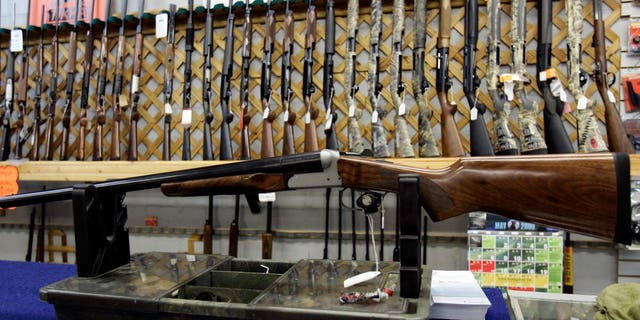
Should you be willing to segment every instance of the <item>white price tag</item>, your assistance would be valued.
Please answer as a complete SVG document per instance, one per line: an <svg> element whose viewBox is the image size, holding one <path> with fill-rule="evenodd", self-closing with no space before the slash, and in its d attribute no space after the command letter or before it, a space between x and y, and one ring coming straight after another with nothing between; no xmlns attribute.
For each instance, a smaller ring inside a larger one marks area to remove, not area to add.
<svg viewBox="0 0 640 320"><path fill-rule="evenodd" d="M208 68L206 69L205 70L205 81L210 82L211 76L211 70L212 69Z"/></svg>
<svg viewBox="0 0 640 320"><path fill-rule="evenodd" d="M168 14L166 13L163 13L156 15L155 19L156 27L156 38L162 38L167 36L168 34Z"/></svg>
<svg viewBox="0 0 640 320"><path fill-rule="evenodd" d="M276 194L275 192L271 192L269 193L259 193L258 195L260 203L261 202L274 202L276 199Z"/></svg>
<svg viewBox="0 0 640 320"><path fill-rule="evenodd" d="M567 102L567 95L565 90L561 88L559 97L562 102Z"/></svg>
<svg viewBox="0 0 640 320"><path fill-rule="evenodd" d="M582 96L578 99L577 104L577 109L580 110L584 110L586 109L588 104L588 99L584 96Z"/></svg>
<svg viewBox="0 0 640 320"><path fill-rule="evenodd" d="M377 123L378 121L378 114L377 110L374 110L372 114L372 123Z"/></svg>
<svg viewBox="0 0 640 320"><path fill-rule="evenodd" d="M406 106L404 102L404 98L403 101L399 106L398 111L398 116L402 116L406 114Z"/></svg>
<svg viewBox="0 0 640 320"><path fill-rule="evenodd" d="M504 85L503 89L507 97L508 102L509 101L512 101L514 97L514 82L508 81L510 82L505 82Z"/></svg>
<svg viewBox="0 0 640 320"><path fill-rule="evenodd" d="M289 111L290 110L286 109L283 114L283 122L287 122L289 117Z"/></svg>
<svg viewBox="0 0 640 320"><path fill-rule="evenodd" d="M118 100L120 107L126 107L130 104L128 104L128 99L126 95L122 94L120 94L118 98Z"/></svg>
<svg viewBox="0 0 640 320"><path fill-rule="evenodd" d="M189 254L186 255L186 260L189 262L195 262L196 260L196 259L195 255Z"/></svg>
<svg viewBox="0 0 640 320"><path fill-rule="evenodd" d="M607 90L607 94L608 98L611 103L616 103L616 100L614 95L611 90Z"/></svg>
<svg viewBox="0 0 640 320"><path fill-rule="evenodd" d="M333 114L329 112L327 115L325 125L325 130L329 130L331 128L333 121Z"/></svg>
<svg viewBox="0 0 640 320"><path fill-rule="evenodd" d="M140 77L136 75L133 75L131 85L131 90L134 94L135 93L139 91L139 83Z"/></svg>
<svg viewBox="0 0 640 320"><path fill-rule="evenodd" d="M354 117L355 115L355 105L350 105L349 108L348 113L348 117Z"/></svg>
<svg viewBox="0 0 640 320"><path fill-rule="evenodd" d="M182 112L182 117L181 124L187 126L191 124L192 116L192 110L190 109L183 109Z"/></svg>
<svg viewBox="0 0 640 320"><path fill-rule="evenodd" d="M545 81L547 80L547 76L546 69L545 71L539 72L539 80L541 81Z"/></svg>
<svg viewBox="0 0 640 320"><path fill-rule="evenodd" d="M172 114L172 105L169 103L165 103L164 108L165 115L166 114Z"/></svg>
<svg viewBox="0 0 640 320"><path fill-rule="evenodd" d="M309 124L311 123L311 119L310 112L307 111L304 116L304 120L305 124Z"/></svg>
<svg viewBox="0 0 640 320"><path fill-rule="evenodd" d="M10 51L13 52L21 52L23 48L23 37L22 30L15 29L11 31Z"/></svg>
<svg viewBox="0 0 640 320"><path fill-rule="evenodd" d="M478 109L476 107L472 107L472 109L470 111L470 119L473 120L477 120L478 118Z"/></svg>
<svg viewBox="0 0 640 320"><path fill-rule="evenodd" d="M263 117L261 118L266 119L267 119L269 115L269 111L270 111L268 107L265 107L263 111Z"/></svg>
<svg viewBox="0 0 640 320"><path fill-rule="evenodd" d="M13 99L13 85L12 78L11 80L10 78L6 80L7 82L6 86L5 97L6 101L12 101Z"/></svg>

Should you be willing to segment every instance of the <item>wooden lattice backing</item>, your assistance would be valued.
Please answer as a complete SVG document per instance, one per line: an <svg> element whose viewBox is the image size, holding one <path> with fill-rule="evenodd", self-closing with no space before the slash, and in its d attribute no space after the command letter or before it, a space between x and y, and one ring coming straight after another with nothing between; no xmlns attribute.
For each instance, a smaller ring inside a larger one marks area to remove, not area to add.
<svg viewBox="0 0 640 320"><path fill-rule="evenodd" d="M148 17L145 21L144 59L141 81L141 119L138 124L139 160L159 160L162 154L164 48L166 41L154 37L154 20ZM259 6L252 15L253 21L252 55L250 73L250 143L252 159L260 156L262 110L259 93L261 68L264 9ZM465 150L469 150L468 129L470 114L462 89L462 75L464 31L464 8L453 8L450 73L453 79L453 86L450 92L452 99L458 103L459 113L456 118L458 128L462 131ZM337 134L341 151L348 148L346 91L343 86L346 49L346 1L336 1L335 107L338 113ZM193 58L193 119L191 143L193 159L202 159L203 125L202 83L204 16L201 9L196 16L195 52ZM369 49L369 35L370 11L368 2L361 2L359 28L357 43L357 82L360 88L355 100L365 109L361 126L367 147L371 145L370 107L367 98L367 57ZM293 93L292 106L298 116L294 132L296 151L302 152L304 136L302 84L305 6L297 5L292 7L296 13L292 84ZM182 128L180 121L184 59L185 18L182 14L178 19L176 35L177 47L175 60L172 133L172 160L182 159ZM381 104L389 111L383 122L388 131L389 146L393 146L394 133L393 120L395 113L391 101L389 68L391 51L391 1L383 1L384 9L381 51L381 81L383 87ZM220 106L220 78L224 45L225 12L218 11L215 16L213 69L212 76L214 122L212 139L214 155L217 160L221 117ZM274 48L271 109L279 115L273 126L277 156L282 149L283 127L283 111L279 93L280 82L284 7L276 5L276 40ZM411 1L407 1L403 64L408 93L405 101L409 115L408 121L413 144L417 149L417 108L412 97L411 74L414 27ZM553 64L558 70L561 81L566 87L566 19L563 1L553 2ZM609 72L618 73L620 66L620 39L610 28L620 18L620 4L614 0L604 0L607 52ZM320 147L324 146L322 88L322 70L324 51L324 13L319 5L318 42L314 56L315 60L313 82L318 87L312 99L321 111L317 125ZM78 49L69 152L73 160L78 151L79 107L85 29L81 28ZM68 52L68 28L63 28L61 35L58 95L56 112L55 159L59 159L59 147L62 128L61 121ZM426 70L429 83L434 85L436 60L435 51L439 13L437 8L427 10ZM234 68L232 78L231 111L238 116L240 101L239 93L241 56L239 52L242 35L242 10L238 10L236 15ZM111 31L107 96L107 123L104 130L104 152L107 159L111 138L111 84L115 59L116 33ZM527 45L526 57L530 73L535 75L536 3L527 3ZM90 125L86 146L87 160L92 156L93 127L95 116L99 39L96 35L89 115ZM592 70L594 53L591 47L593 6L590 2L584 6L585 21L583 65L588 71ZM478 54L478 73L481 78L486 74L486 44L487 30L486 7L480 7ZM123 94L129 96L133 57L133 21L127 23L127 39ZM36 50L33 45L29 50L30 59L29 100L25 127L32 127L34 86L33 73L36 67ZM501 61L506 64L510 59L508 27L510 4L503 4L503 16ZM46 32L43 114L49 101L48 92L50 81L50 44L51 32ZM440 108L432 85L426 92L435 116L431 121L437 139L440 139ZM240 133L236 116L231 124L232 147L235 158L239 158ZM479 101L490 107L486 117L489 130L493 128L491 101L484 84L480 88ZM121 148L125 160L129 125L128 111L125 111L121 127ZM570 112L563 117L572 141L576 140L576 119ZM599 101L595 84L591 83L586 90L587 96ZM602 127L604 119L604 108L600 104L595 111ZM533 84L529 89L530 99L542 99ZM7 52L6 48L1 53L1 69L5 69ZM516 108L512 115L511 125L516 132ZM27 155L32 146L28 141L23 147L23 153ZM4 97L5 77L3 72L0 91ZM40 128L41 140L44 141L44 125ZM537 122L542 126L543 122L541 112ZM101 33L101 25L94 32ZM40 156L45 151L41 145Z"/></svg>

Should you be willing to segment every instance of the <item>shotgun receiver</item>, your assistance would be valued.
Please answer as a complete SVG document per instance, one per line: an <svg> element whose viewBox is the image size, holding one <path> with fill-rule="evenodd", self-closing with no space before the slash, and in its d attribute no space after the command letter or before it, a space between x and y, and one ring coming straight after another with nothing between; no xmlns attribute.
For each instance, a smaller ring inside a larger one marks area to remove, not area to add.
<svg viewBox="0 0 640 320"><path fill-rule="evenodd" d="M130 161L138 160L138 156L137 147L138 143L137 134L137 125L140 118L140 114L138 108L140 97L140 79L142 67L142 62L143 58L142 54L143 46L143 38L142 29L144 9L144 0L139 0L138 21L136 28L132 75L131 86L131 99L130 120L127 155L127 159Z"/></svg>
<svg viewBox="0 0 640 320"><path fill-rule="evenodd" d="M615 97L609 88L615 81L615 74L609 82L609 74L607 71L607 62L605 38L604 34L605 30L604 18L602 14L602 0L593 0L594 26L592 45L595 51L595 64L593 74L597 87L605 108L605 118L607 133L607 137L610 151L631 153L635 153L634 147L632 146L623 126L619 112L616 106L616 101Z"/></svg>
<svg viewBox="0 0 640 320"><path fill-rule="evenodd" d="M108 66L108 29L109 25L108 21L109 17L109 9L111 4L111 0L107 0L105 10L104 23L105 23L102 34L101 41L98 72L97 103L93 147L93 161L99 161L103 160L103 151L102 134L104 125L106 122L105 110L106 94L107 72Z"/></svg>
<svg viewBox="0 0 640 320"><path fill-rule="evenodd" d="M53 150L55 118L55 109L57 101L58 69L58 42L59 20L60 16L59 11L59 0L56 0L56 10L54 13L56 21L55 24L54 34L52 38L51 51L51 63L50 61L51 68L50 73L51 71L50 79L51 83L49 87L49 97L47 115L45 134L45 155L44 160L53 160Z"/></svg>
<svg viewBox="0 0 640 320"><path fill-rule="evenodd" d="M82 84L80 104L80 120L79 143L77 157L77 159L82 161L85 160L85 150L86 128L88 124L87 112L89 101L89 93L93 60L93 54L94 48L93 39L94 41L93 32L93 16L95 5L95 0L93 0L90 13L90 18L85 41L85 52L83 64L83 69Z"/></svg>
<svg viewBox="0 0 640 320"><path fill-rule="evenodd" d="M173 108L172 109L173 102L172 98L173 90L174 57L175 51L175 26L176 4L170 4L168 20L168 26L167 41L165 51L165 69L163 82L164 108L163 135L163 160L170 160L172 155L171 148L171 127ZM211 158L203 160L213 160ZM206 134L204 142L206 143Z"/></svg>
<svg viewBox="0 0 640 320"><path fill-rule="evenodd" d="M71 116L73 97L73 87L76 73L77 43L77 26L80 4L80 0L76 0L76 4L74 20L69 38L69 57L67 64L66 87L65 86L66 96L63 109L62 126L62 139L60 147L60 160L68 160L67 150L69 145L69 140L71 121Z"/></svg>
<svg viewBox="0 0 640 320"><path fill-rule="evenodd" d="M567 51L568 59L567 63L568 75L568 88L577 103L575 113L577 122L578 138L578 151L583 153L586 152L600 152L608 150L601 133L593 110L595 106L595 102L585 96L583 87L588 80L588 76L582 68L582 42L584 17L583 14L583 5L581 0L566 0L565 4L567 16Z"/></svg>
<svg viewBox="0 0 640 320"><path fill-rule="evenodd" d="M440 9L439 30L437 44L437 58L436 81L436 87L438 99L441 107L442 148L443 157L455 157L464 156L465 153L458 130L455 119L455 114L457 111L457 104L449 99L449 90L452 84L449 75L449 51L451 27L451 7L450 0L442 0L440 3Z"/></svg>

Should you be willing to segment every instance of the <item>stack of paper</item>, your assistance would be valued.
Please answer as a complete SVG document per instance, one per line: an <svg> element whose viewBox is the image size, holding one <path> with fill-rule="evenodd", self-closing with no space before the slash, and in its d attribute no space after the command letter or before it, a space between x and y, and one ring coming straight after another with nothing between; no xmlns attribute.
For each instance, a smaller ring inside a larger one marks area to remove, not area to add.
<svg viewBox="0 0 640 320"><path fill-rule="evenodd" d="M470 271L455 271L433 270L432 274L429 319L484 319L486 313L491 304Z"/></svg>

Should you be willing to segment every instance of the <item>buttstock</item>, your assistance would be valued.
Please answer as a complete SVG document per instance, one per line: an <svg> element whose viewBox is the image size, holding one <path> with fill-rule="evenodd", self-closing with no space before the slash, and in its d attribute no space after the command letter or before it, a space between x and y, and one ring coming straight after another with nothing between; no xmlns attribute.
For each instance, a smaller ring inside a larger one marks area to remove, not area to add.
<svg viewBox="0 0 640 320"><path fill-rule="evenodd" d="M248 193L271 192L287 190L283 175L277 174L265 174L260 173L217 178L195 180L175 183L166 183L161 186L161 190L165 196L198 196L228 194L243 194Z"/></svg>

